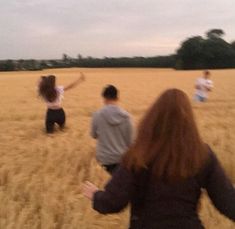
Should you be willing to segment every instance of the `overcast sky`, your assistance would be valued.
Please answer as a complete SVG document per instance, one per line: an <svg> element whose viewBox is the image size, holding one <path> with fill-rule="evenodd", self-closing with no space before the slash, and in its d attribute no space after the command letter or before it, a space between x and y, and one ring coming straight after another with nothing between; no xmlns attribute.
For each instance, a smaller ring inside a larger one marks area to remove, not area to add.
<svg viewBox="0 0 235 229"><path fill-rule="evenodd" d="M225 39L230 42L235 39L235 0L0 0L0 59L39 58L61 58L63 52L75 58L79 52L84 56L93 56L97 57L110 56L145 56L162 55L174 53L185 38L196 35L204 35L205 32L213 28L220 28L224 30L226 34Z"/></svg>

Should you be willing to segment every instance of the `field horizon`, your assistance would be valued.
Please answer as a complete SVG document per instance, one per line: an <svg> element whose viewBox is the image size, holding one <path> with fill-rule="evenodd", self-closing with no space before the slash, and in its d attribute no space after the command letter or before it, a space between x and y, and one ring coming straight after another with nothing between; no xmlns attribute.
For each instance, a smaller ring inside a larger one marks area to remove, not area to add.
<svg viewBox="0 0 235 229"><path fill-rule="evenodd" d="M102 188L109 178L108 174L100 167L95 158L95 142L89 135L90 124L92 113L102 106L101 89L108 84L115 84L120 91L120 105L132 115L135 127L150 105L165 89L175 87L183 90L191 100L197 123L202 137L212 148L215 152L229 177L235 184L235 89L235 69L217 70L211 70L211 77L214 83L215 87L209 95L208 102L199 104L192 101L195 80L203 74L201 70L176 71L172 69L138 68L71 68L67 69L50 69L41 71L17 72L0 72L1 98L0 125L0 147L1 151L0 170L0 229L82 229L115 228L122 229L127 228L128 222L128 208L119 214L109 215L101 215L92 210L91 204L81 193L81 185L85 180L89 180ZM81 70L86 76L86 81L71 91L65 92L63 106L66 113L66 127L64 131L57 131L52 135L46 135L44 129L44 121L46 109L45 103L37 96L37 83L41 75L55 74L57 78L57 85L67 85L78 77ZM203 193L200 208L200 217L206 228L211 229L234 229L235 224L220 214L213 206L207 196Z"/></svg>

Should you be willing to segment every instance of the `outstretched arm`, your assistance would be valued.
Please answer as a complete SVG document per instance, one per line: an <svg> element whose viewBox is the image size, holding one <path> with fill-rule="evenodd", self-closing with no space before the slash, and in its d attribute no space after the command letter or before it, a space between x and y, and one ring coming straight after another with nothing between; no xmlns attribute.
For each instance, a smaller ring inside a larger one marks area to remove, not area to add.
<svg viewBox="0 0 235 229"><path fill-rule="evenodd" d="M84 81L85 81L85 77L83 73L81 71L80 73L80 77L75 81L68 85L64 87L65 92L66 91L75 87Z"/></svg>
<svg viewBox="0 0 235 229"><path fill-rule="evenodd" d="M211 154L211 159L208 171L207 180L205 187L207 191L210 198L217 209L226 216L234 221L235 221L235 189L221 166L214 153L212 151Z"/></svg>
<svg viewBox="0 0 235 229"><path fill-rule="evenodd" d="M120 212L123 208L125 208L130 200L133 189L132 177L129 171L128 171L122 166L120 166L114 174L110 181L105 185L104 191L99 190L96 186L89 182L85 183L83 187L83 192L85 196L91 200L92 200L93 204L93 208L97 211L103 214L114 213Z"/></svg>
<svg viewBox="0 0 235 229"><path fill-rule="evenodd" d="M210 80L208 80L206 86L207 91L212 91L213 87L213 82Z"/></svg>

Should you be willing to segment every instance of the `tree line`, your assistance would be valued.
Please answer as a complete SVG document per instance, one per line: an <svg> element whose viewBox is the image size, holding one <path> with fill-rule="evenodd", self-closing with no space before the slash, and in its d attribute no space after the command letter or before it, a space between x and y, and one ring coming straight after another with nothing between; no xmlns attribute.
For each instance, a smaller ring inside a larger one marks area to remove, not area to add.
<svg viewBox="0 0 235 229"><path fill-rule="evenodd" d="M198 36L191 37L184 40L175 54L164 56L142 57L141 56L135 57L106 57L102 58L84 57L80 54L75 58L71 57L66 54L63 54L61 59L45 60L37 60L33 59L27 60L22 59L18 60L0 60L0 71L11 71L34 70L39 70L51 68L87 67L91 68L92 67L140 67L164 68L187 69L205 69L228 68L235 68L235 41L229 43L223 39L224 31L220 29L212 29L206 33L206 37Z"/></svg>
<svg viewBox="0 0 235 229"><path fill-rule="evenodd" d="M196 36L189 38L183 42L181 46L177 52L177 58L175 68L180 69L203 69L208 68L212 69L221 68L235 68L235 41L229 43L225 41L222 37L224 35L224 31L220 29L214 29L206 32L206 39L201 36Z"/></svg>

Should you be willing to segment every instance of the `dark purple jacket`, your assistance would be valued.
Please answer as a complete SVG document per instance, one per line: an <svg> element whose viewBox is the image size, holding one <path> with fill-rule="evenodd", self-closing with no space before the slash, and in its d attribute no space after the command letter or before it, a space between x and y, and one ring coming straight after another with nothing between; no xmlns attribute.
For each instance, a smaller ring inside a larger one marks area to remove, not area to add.
<svg viewBox="0 0 235 229"><path fill-rule="evenodd" d="M198 202L203 188L206 190L215 207L226 216L235 221L235 190L232 184L224 172L214 153L210 151L210 156L206 165L198 175L183 182L177 184L171 185L155 181L148 171L144 171L138 174L133 173L121 166L117 169L112 178L105 187L105 191L97 191L94 196L93 203L93 208L102 214L115 213L120 211L126 207L130 201L131 206L130 229L166 229L170 228L181 229L199 229L204 228L198 216L197 209Z"/></svg>

